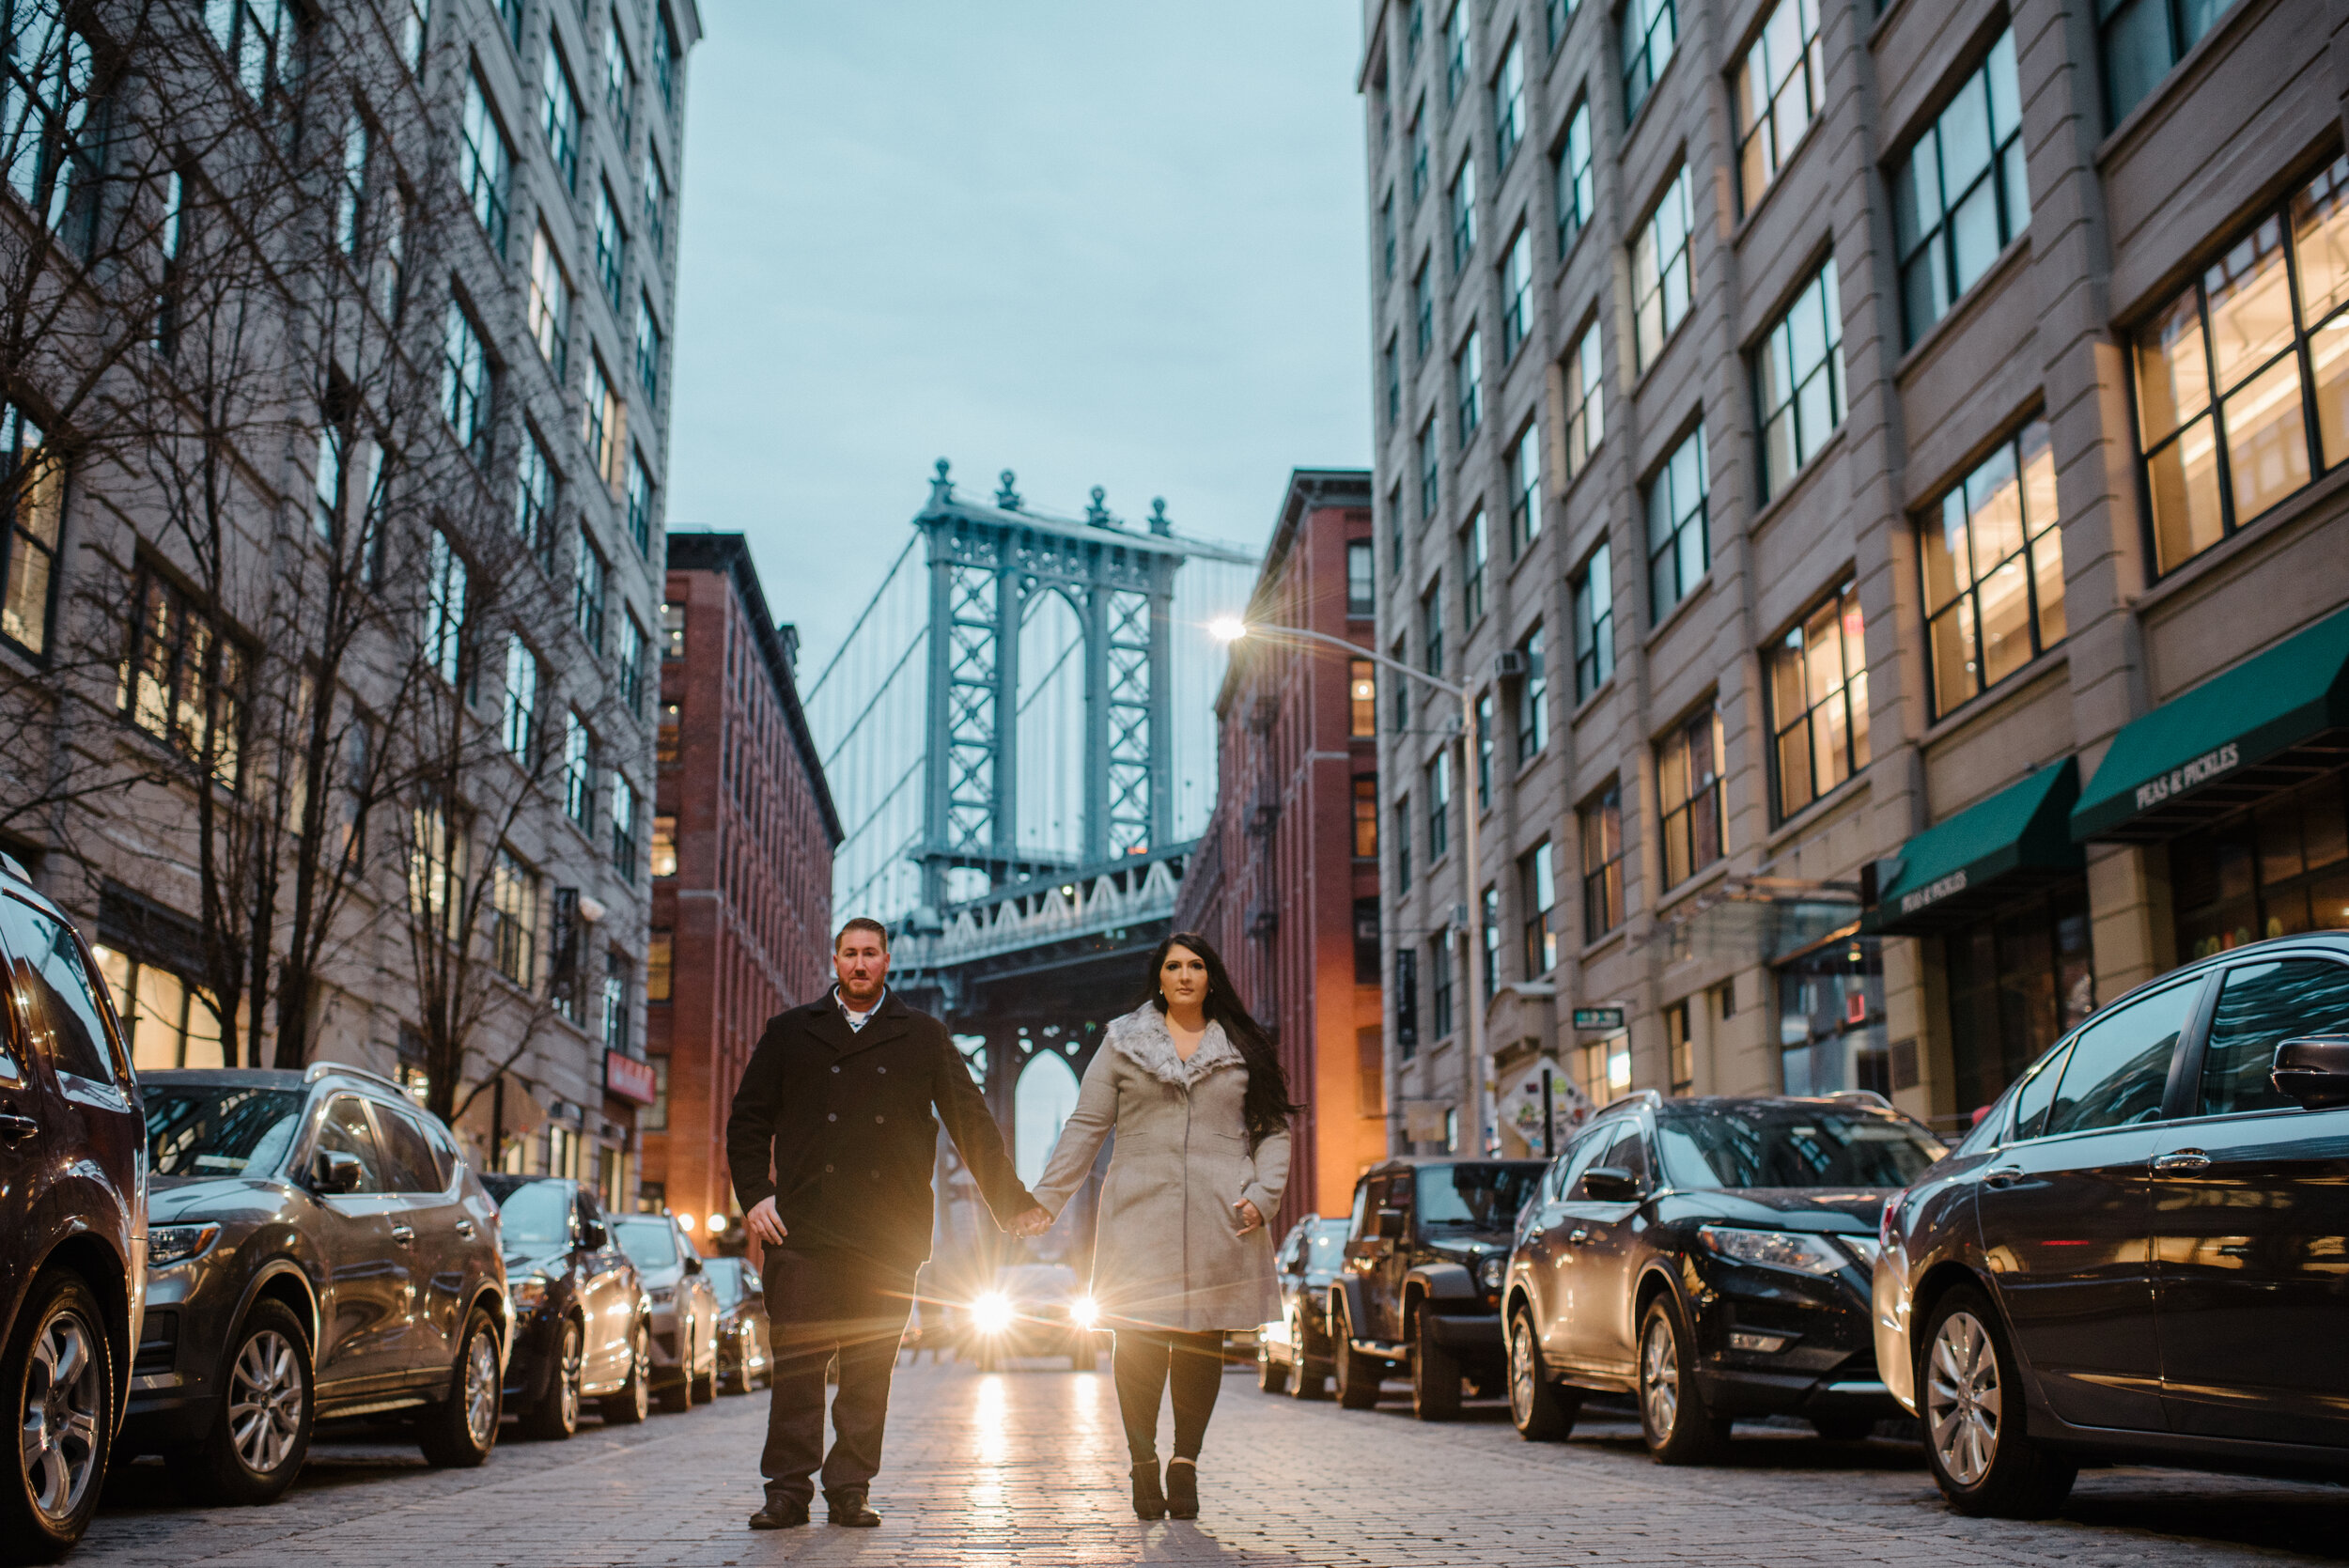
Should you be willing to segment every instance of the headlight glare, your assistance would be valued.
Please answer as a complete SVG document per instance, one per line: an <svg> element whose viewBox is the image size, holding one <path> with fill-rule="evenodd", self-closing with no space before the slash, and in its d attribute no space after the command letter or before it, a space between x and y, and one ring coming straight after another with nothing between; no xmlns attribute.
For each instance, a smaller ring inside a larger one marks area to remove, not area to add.
<svg viewBox="0 0 2349 1568"><path fill-rule="evenodd" d="M1099 1320L1098 1306L1090 1295L1078 1296L1071 1304L1069 1310L1070 1320L1076 1327L1089 1330L1096 1327Z"/></svg>
<svg viewBox="0 0 2349 1568"><path fill-rule="evenodd" d="M1478 1273L1484 1288L1490 1291L1499 1289L1506 1273L1507 1258L1504 1254L1495 1253L1484 1257Z"/></svg>
<svg viewBox="0 0 2349 1568"><path fill-rule="evenodd" d="M972 1324L983 1333L1001 1333L1011 1327L1015 1315L1013 1305L1009 1298L1000 1292L988 1292L977 1297L972 1304Z"/></svg>
<svg viewBox="0 0 2349 1568"><path fill-rule="evenodd" d="M164 1268L194 1261L209 1250L221 1234L219 1224L208 1222L153 1227L149 1230L148 1261L149 1268Z"/></svg>
<svg viewBox="0 0 2349 1568"><path fill-rule="evenodd" d="M1823 1236L1801 1233L1708 1225L1699 1231L1703 1243L1715 1253L1735 1263L1781 1268L1820 1277L1835 1274L1849 1265L1849 1259Z"/></svg>

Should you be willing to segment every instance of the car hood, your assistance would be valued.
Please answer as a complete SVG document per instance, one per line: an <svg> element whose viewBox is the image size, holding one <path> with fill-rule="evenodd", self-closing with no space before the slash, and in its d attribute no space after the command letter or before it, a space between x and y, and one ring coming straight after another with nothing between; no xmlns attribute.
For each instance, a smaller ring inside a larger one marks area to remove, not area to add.
<svg viewBox="0 0 2349 1568"><path fill-rule="evenodd" d="M1709 1189L1668 1194L1658 1203L1659 1218L1719 1221L1805 1232L1853 1234L1873 1234L1891 1188L1797 1188Z"/></svg>
<svg viewBox="0 0 2349 1568"><path fill-rule="evenodd" d="M681 1265L676 1265L654 1267L637 1265L641 1283L647 1289L677 1285L684 1277Z"/></svg>
<svg viewBox="0 0 2349 1568"><path fill-rule="evenodd" d="M558 1278L569 1271L570 1254L568 1250L535 1251L525 1250L506 1252L505 1261L509 1277L518 1278L532 1272L541 1273L552 1278Z"/></svg>
<svg viewBox="0 0 2349 1568"><path fill-rule="evenodd" d="M236 1176L210 1177L155 1177L150 1183L148 1207L150 1226L204 1220L221 1220L245 1216L258 1219L282 1205L288 1190L282 1184Z"/></svg>
<svg viewBox="0 0 2349 1568"><path fill-rule="evenodd" d="M1427 1251L1439 1258L1473 1266L1485 1256L1490 1254L1506 1254L1511 1249L1512 1237L1507 1234L1470 1233L1449 1233L1439 1240L1430 1240L1424 1244Z"/></svg>

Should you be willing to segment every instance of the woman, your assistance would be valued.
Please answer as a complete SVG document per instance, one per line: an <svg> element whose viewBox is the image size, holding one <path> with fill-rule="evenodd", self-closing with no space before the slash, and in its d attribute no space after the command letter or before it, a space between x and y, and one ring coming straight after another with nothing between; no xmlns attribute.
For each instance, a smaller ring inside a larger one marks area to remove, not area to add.
<svg viewBox="0 0 2349 1568"><path fill-rule="evenodd" d="M1282 1312L1267 1220L1277 1209L1289 1172L1287 1083L1269 1039L1242 1005L1213 947L1193 933L1176 933L1154 950L1147 1001L1111 1023L1034 1197L1054 1218L1084 1181L1106 1136L1117 1133L1098 1207L1091 1294L1115 1332L1114 1380L1130 1456L1134 1509L1144 1519L1198 1515L1196 1463L1221 1378L1221 1334L1275 1319ZM1155 1444L1159 1409L1171 1380L1175 1448L1161 1483Z"/></svg>

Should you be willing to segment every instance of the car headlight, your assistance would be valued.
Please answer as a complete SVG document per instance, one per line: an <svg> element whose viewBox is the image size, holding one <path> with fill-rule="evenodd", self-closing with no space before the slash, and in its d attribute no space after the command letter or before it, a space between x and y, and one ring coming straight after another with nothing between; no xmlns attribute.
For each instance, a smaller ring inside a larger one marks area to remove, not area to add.
<svg viewBox="0 0 2349 1568"><path fill-rule="evenodd" d="M210 1250L220 1234L220 1225L207 1222L152 1227L149 1232L148 1262L150 1268L165 1268L194 1261Z"/></svg>
<svg viewBox="0 0 2349 1568"><path fill-rule="evenodd" d="M1091 1296L1079 1296L1068 1308L1070 1321L1078 1328L1090 1330L1096 1327L1099 1319L1098 1306Z"/></svg>
<svg viewBox="0 0 2349 1568"><path fill-rule="evenodd" d="M972 1303L971 1309L974 1327L984 1333L1001 1333L1010 1327L1016 1315L1011 1300L1001 1292L988 1292L978 1296Z"/></svg>
<svg viewBox="0 0 2349 1568"><path fill-rule="evenodd" d="M1479 1277L1485 1289L1488 1291L1498 1290L1502 1282L1507 1267L1507 1256L1494 1252L1485 1257L1480 1265Z"/></svg>
<svg viewBox="0 0 2349 1568"><path fill-rule="evenodd" d="M1882 1249L1875 1237L1848 1234L1839 1234L1834 1238L1851 1251L1859 1260L1863 1269L1872 1272Z"/></svg>
<svg viewBox="0 0 2349 1568"><path fill-rule="evenodd" d="M551 1281L548 1277L540 1274L534 1274L511 1282L511 1293L517 1316L526 1315L537 1310L543 1302L550 1287Z"/></svg>
<svg viewBox="0 0 2349 1568"><path fill-rule="evenodd" d="M651 1288L648 1294L650 1303L657 1307L669 1305L674 1301L677 1294L675 1286L660 1286Z"/></svg>
<svg viewBox="0 0 2349 1568"><path fill-rule="evenodd" d="M1787 1269L1814 1276L1830 1276L1849 1265L1849 1259L1823 1236L1809 1234L1707 1225L1698 1233L1704 1246L1717 1254L1736 1263Z"/></svg>

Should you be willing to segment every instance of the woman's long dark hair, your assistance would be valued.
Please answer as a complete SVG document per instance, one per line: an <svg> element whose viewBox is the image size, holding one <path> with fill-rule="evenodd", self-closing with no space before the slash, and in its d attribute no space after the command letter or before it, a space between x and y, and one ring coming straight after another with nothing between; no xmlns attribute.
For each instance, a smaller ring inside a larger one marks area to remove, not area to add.
<svg viewBox="0 0 2349 1568"><path fill-rule="evenodd" d="M1270 1038L1243 1004L1215 948L1195 932L1175 932L1152 949L1145 985L1148 1001L1163 1015L1169 1006L1159 987L1159 977L1171 949L1179 946L1197 954L1206 966L1208 984L1204 1009L1206 1018L1221 1025L1225 1034L1241 1054L1248 1072L1243 1115L1251 1148L1287 1126L1288 1118L1303 1108L1289 1101L1285 1074Z"/></svg>

